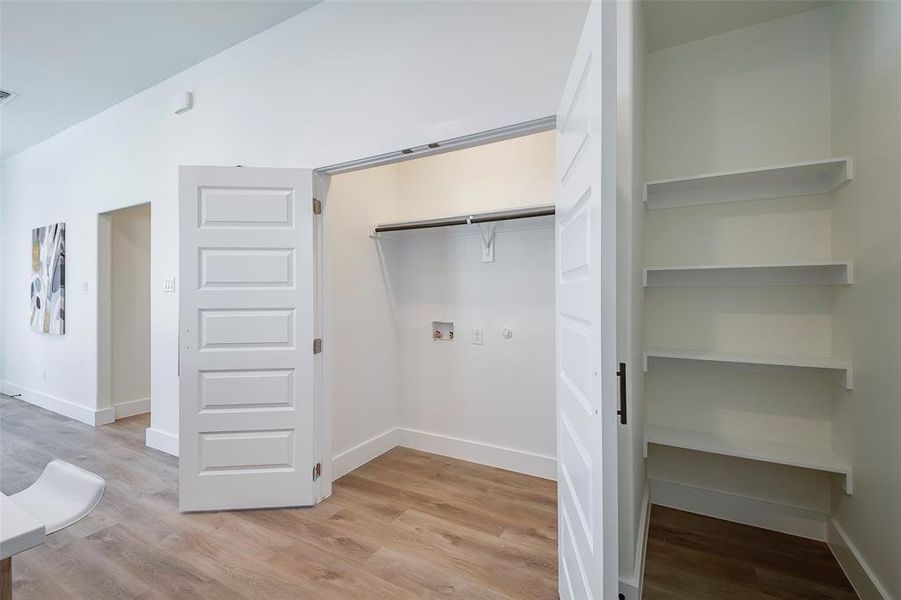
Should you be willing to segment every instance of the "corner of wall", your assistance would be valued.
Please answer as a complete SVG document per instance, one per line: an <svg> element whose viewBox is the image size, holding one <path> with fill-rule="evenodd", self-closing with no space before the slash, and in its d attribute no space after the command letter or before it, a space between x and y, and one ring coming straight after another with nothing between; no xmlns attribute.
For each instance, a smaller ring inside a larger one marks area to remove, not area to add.
<svg viewBox="0 0 901 600"><path fill-rule="evenodd" d="M862 556L857 548L850 540L844 530L834 518L830 518L827 525L827 544L857 593L862 600L891 600L891 596Z"/></svg>
<svg viewBox="0 0 901 600"><path fill-rule="evenodd" d="M145 430L145 442L146 446L160 451L175 457L179 457L179 440L178 436L150 427Z"/></svg>

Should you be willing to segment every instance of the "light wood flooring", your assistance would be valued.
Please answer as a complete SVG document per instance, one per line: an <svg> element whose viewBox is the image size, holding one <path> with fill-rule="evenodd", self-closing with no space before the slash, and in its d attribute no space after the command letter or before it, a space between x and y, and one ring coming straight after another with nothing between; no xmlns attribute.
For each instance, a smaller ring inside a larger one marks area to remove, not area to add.
<svg viewBox="0 0 901 600"><path fill-rule="evenodd" d="M315 508L186 514L177 511L177 459L144 446L145 415L96 429L24 403L0 396L0 491L10 495L31 484L51 458L58 457L103 475L108 486L100 506L80 523L50 536L47 543L13 559L15 599L252 599L257 600L453 598L480 599L556 598L556 496L553 482L398 447L336 482L333 496ZM824 544L656 506L651 515L645 578L645 600L843 599L856 597Z"/></svg>
<svg viewBox="0 0 901 600"><path fill-rule="evenodd" d="M184 514L177 511L177 460L144 446L145 415L96 429L6 397L0 398L0 491L11 495L30 484L54 456L96 472L108 481L102 504L83 521L49 537L47 543L13 558L14 599L213 599L388 599L452 597L469 599L556 598L556 494L553 482L420 452L397 448L335 482L333 496L315 508Z"/></svg>

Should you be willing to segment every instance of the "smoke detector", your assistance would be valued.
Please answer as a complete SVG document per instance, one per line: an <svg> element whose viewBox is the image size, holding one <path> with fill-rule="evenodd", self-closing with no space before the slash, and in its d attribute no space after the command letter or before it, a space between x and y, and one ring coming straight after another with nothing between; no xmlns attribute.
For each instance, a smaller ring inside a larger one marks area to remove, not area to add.
<svg viewBox="0 0 901 600"><path fill-rule="evenodd" d="M12 92L0 89L0 106L7 104L13 100L16 96L16 94Z"/></svg>

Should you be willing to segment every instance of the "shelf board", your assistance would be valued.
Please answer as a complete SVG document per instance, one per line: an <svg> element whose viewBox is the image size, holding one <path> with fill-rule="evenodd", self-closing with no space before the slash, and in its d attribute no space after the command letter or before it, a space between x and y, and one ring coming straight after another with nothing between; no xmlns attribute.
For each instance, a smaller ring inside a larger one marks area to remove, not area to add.
<svg viewBox="0 0 901 600"><path fill-rule="evenodd" d="M714 433L694 431L657 425L648 425L645 429L645 455L647 455L647 444L655 444L734 457L816 470L843 475L845 481L843 487L847 493L852 494L852 473L850 467L846 464L829 449L805 446L798 446L771 441L729 436Z"/></svg>
<svg viewBox="0 0 901 600"><path fill-rule="evenodd" d="M815 262L749 265L712 265L649 267L644 270L644 287L695 287L742 286L848 285L853 282L852 263L845 261L833 262Z"/></svg>
<svg viewBox="0 0 901 600"><path fill-rule="evenodd" d="M839 372L843 378L843 384L846 389L853 389L853 370L851 365L845 361L830 357L803 356L778 354L742 353L691 349L649 348L644 355L644 369L647 373L649 359L653 358L746 364L823 369Z"/></svg>
<svg viewBox="0 0 901 600"><path fill-rule="evenodd" d="M779 165L762 168L708 174L649 182L645 182L645 202L648 209L668 208L827 193L853 178L851 157L829 159Z"/></svg>

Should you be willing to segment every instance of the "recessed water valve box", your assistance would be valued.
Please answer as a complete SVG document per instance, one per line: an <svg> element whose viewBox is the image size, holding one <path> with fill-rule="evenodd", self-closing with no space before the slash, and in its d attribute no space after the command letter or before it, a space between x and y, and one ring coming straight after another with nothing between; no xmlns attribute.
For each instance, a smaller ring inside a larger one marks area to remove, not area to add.
<svg viewBox="0 0 901 600"><path fill-rule="evenodd" d="M432 321L432 337L433 341L452 341L454 338L454 323L452 322Z"/></svg>

